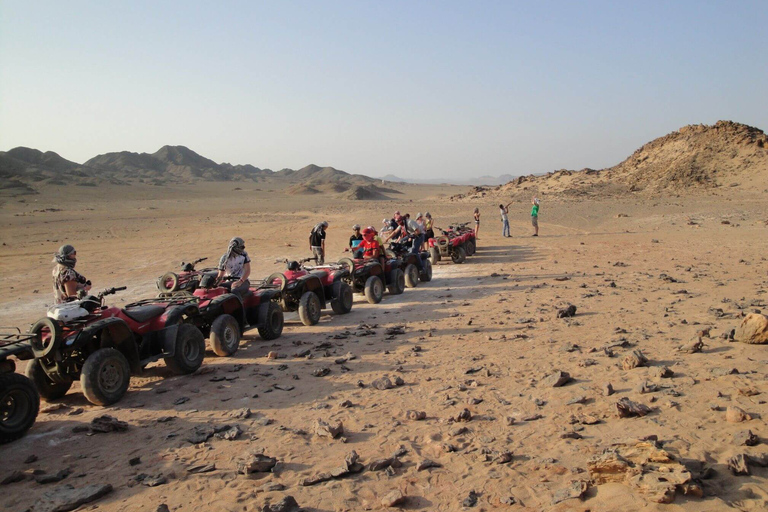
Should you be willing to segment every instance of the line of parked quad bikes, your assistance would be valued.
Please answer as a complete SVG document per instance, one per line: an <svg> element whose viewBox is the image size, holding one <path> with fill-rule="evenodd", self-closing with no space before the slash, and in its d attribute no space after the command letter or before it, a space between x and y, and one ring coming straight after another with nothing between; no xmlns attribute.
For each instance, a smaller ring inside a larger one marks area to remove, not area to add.
<svg viewBox="0 0 768 512"><path fill-rule="evenodd" d="M94 405L105 406L118 402L128 390L131 374L140 374L147 365L162 358L174 374L191 374L201 366L206 352L206 338L216 356L232 356L238 349L241 336L246 330L256 328L263 340L272 340L282 336L284 312L297 312L302 323L309 326L317 324L322 310L329 306L335 314L348 314L353 306L353 294L363 294L370 304L381 302L385 289L394 296L432 279L432 265L444 260L461 264L476 251L475 233L466 223L441 230L442 235L428 240L429 251L411 253L407 242L391 242L383 265L378 258L364 259L343 258L337 262L316 266L307 265L314 257L296 261L282 260L288 269L251 284L247 293L235 294L216 282L217 268L195 268L207 258L188 263L181 262L181 272L169 272L157 279L158 295L119 307L108 305L107 297L127 287L108 288L97 295L88 295L77 300L55 305L25 333L5 328L0 334L0 445L21 438L36 421L41 397L46 401L61 399L78 379L85 398ZM24 376L15 372L16 365L14 359L29 360Z"/></svg>

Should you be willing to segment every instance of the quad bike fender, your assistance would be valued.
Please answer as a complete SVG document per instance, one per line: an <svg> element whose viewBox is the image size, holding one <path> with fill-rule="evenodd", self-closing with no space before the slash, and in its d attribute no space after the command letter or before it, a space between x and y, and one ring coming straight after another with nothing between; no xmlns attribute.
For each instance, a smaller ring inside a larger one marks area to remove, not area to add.
<svg viewBox="0 0 768 512"><path fill-rule="evenodd" d="M207 324L212 324L217 317L223 314L228 314L234 317L237 321L239 325L241 335L245 329L245 318L243 302L239 295L230 293L213 298L203 314L205 320Z"/></svg>
<svg viewBox="0 0 768 512"><path fill-rule="evenodd" d="M338 270L333 272L333 282L334 284L341 281L346 281L348 280L350 275L351 275L348 269L344 268L345 269Z"/></svg>
<svg viewBox="0 0 768 512"><path fill-rule="evenodd" d="M264 304L267 304L271 301L279 301L282 297L282 292L277 289L261 289L254 292L252 296L246 297L243 301L243 305L245 308L258 307Z"/></svg>
<svg viewBox="0 0 768 512"><path fill-rule="evenodd" d="M114 317L99 320L89 325L78 333L73 343L66 348L87 348L93 351L102 348L115 348L125 356L133 373L137 373L141 371L138 347L133 333L124 320Z"/></svg>
<svg viewBox="0 0 768 512"><path fill-rule="evenodd" d="M164 323L163 325L167 327L178 324L184 321L185 317L190 318L196 318L200 316L200 312L196 304L185 304L183 305L173 306L167 309L163 316Z"/></svg>
<svg viewBox="0 0 768 512"><path fill-rule="evenodd" d="M178 330L180 323L176 323L156 332L154 336L159 336L162 341L162 354L154 355L147 360L149 361L157 360L161 357L172 357L175 353L176 341Z"/></svg>
<svg viewBox="0 0 768 512"><path fill-rule="evenodd" d="M318 297L321 303L321 308L325 308L326 299L325 294L324 287L322 282L317 276L309 274L301 277L298 281L303 282L303 285L301 295L309 291L314 292Z"/></svg>

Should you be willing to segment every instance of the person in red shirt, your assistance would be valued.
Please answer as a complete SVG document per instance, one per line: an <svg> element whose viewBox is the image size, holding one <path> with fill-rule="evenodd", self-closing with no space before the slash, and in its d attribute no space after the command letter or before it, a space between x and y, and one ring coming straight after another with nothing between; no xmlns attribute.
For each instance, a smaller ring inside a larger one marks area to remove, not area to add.
<svg viewBox="0 0 768 512"><path fill-rule="evenodd" d="M378 237L375 229L369 226L362 231L363 239L357 247L357 253L366 259L374 258L378 258L383 267L385 263L384 255L385 255L384 247L380 237Z"/></svg>

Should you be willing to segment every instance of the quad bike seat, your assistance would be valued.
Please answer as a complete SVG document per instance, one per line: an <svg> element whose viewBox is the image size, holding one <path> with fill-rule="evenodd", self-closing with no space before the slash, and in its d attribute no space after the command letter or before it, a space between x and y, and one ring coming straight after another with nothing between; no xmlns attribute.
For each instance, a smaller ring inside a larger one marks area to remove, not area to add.
<svg viewBox="0 0 768 512"><path fill-rule="evenodd" d="M167 309L157 305L145 305L143 306L134 307L127 309L123 309L123 312L130 318L137 322L144 322L160 316Z"/></svg>

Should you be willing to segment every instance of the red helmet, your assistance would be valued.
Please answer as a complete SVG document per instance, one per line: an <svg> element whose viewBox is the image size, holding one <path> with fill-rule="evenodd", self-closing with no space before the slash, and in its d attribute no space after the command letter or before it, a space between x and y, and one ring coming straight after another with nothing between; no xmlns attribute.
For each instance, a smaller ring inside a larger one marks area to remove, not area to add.
<svg viewBox="0 0 768 512"><path fill-rule="evenodd" d="M377 232L369 227L368 227L363 230L363 236L367 236L372 235Z"/></svg>

